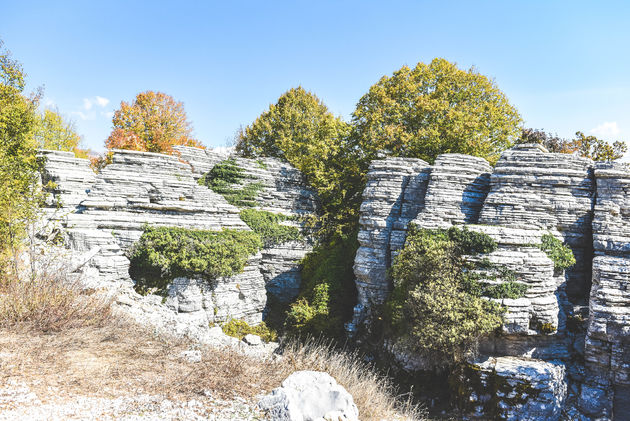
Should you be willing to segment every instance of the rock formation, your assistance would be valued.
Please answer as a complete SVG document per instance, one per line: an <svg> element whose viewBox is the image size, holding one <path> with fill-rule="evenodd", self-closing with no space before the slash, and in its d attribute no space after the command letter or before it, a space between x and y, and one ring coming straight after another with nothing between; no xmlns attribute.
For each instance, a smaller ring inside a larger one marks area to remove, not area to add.
<svg viewBox="0 0 630 421"><path fill-rule="evenodd" d="M492 263L500 264L515 272L517 280L529 286L523 298L499 300L506 309L502 335L486 339L479 345L483 359L470 362L474 368L466 381L487 387L492 376L515 387L519 384L542 391L513 407L507 403L515 391L493 398L493 402L505 410L499 419L560 419L561 413L582 419L599 416L610 420L630 411L627 403L630 396L630 359L624 349L630 345L630 297L627 293L630 270L630 170L623 164L597 164L575 155L548 153L540 145L521 145L504 152L493 170L483 159L463 155L447 154L439 156L432 166L411 159L401 158L376 161L371 165L361 213L360 250L355 259L356 286L360 293L354 323L347 326L353 334L357 323L364 320L371 307L384 302L391 287L386 274L396 253L404 244L405 232L410 222L422 228L447 228L453 225L461 225L487 234L497 242L498 250L486 256ZM544 234L550 234L569 245L578 263L565 273L557 270L552 260L536 246ZM384 344L404 368L421 368L423 364L390 341ZM466 397L474 404L469 417L488 417L481 411L486 398L470 394ZM586 316L589 330L584 331Z"/></svg>
<svg viewBox="0 0 630 421"><path fill-rule="evenodd" d="M172 282L166 298L150 296L142 297L133 291L126 252L142 234L144 225L157 226L172 226L192 229L213 230L230 229L251 230L240 218L240 209L226 202L223 197L197 182L203 173L226 157L212 152L194 148L178 147L179 156L123 150L114 151L112 162L95 175L86 160L74 158L70 152L41 151L40 155L46 159L42 182L52 181L50 202L45 216L61 225L69 247L76 252L93 254L88 266L89 278L96 287L119 288L118 304L140 319L146 319L175 333L189 335L200 339L207 338L209 325L236 317L253 324L261 322L269 291L288 297L296 295L299 288L298 260L311 248L309 244L287 243L268 248L251 257L242 272L231 277L218 279L211 284L195 279L178 278ZM301 173L288 165L269 158L262 164L251 160L239 159L239 165L260 179L264 186L257 199L260 208L289 215L310 215L316 211L315 193L306 187Z"/></svg>

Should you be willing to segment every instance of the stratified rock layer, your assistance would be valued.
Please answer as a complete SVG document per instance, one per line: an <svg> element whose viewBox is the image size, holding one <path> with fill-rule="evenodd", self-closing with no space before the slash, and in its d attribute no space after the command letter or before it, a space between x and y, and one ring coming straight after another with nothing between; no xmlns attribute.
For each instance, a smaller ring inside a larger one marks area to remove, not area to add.
<svg viewBox="0 0 630 421"><path fill-rule="evenodd" d="M142 234L144 226L168 226L217 231L225 228L243 230L251 229L240 219L240 209L226 202L223 197L197 182L201 175L226 156L195 148L178 147L176 156L116 149L110 163L97 176L90 170L88 161L74 158L67 152L40 151L47 160L42 180L55 182L50 210L57 201L63 204L64 216L56 218L64 225L68 245L77 252L91 255L90 278L94 285L121 289L120 305L132 314L148 314L142 308L147 308L160 317L146 317L178 334L189 334L198 338L206 337L209 324L236 318L254 324L261 321L266 302L267 285L276 280L281 293L297 294L299 283L298 261L311 246L288 244L265 250L249 259L243 271L231 277L218 279L212 282L180 278L174 280L168 292L163 310L155 310L161 305L147 297L137 297L131 288L133 281L129 276L129 262L125 253ZM252 160L242 160L247 171L258 173L265 186L261 193L261 201L268 210L281 211L289 216L311 214L316 208L315 194L306 187L300 172L274 159L263 165Z"/></svg>
<svg viewBox="0 0 630 421"><path fill-rule="evenodd" d="M596 256L593 261L593 275L589 306L590 310L584 355L586 371L585 381L581 388L579 403L583 413L601 419L628 419L630 412L630 168L625 164L598 163L595 170L595 175L597 182L597 196L593 224L594 247Z"/></svg>
<svg viewBox="0 0 630 421"><path fill-rule="evenodd" d="M542 146L525 144L506 151L502 154L491 176L490 188L479 219L479 224L500 225L514 228L550 230L571 247L578 262L568 273L567 293L572 297L584 297L590 287L590 261L592 257L591 226L594 191L594 185L592 177L592 161L575 155L546 152Z"/></svg>
<svg viewBox="0 0 630 421"><path fill-rule="evenodd" d="M401 226L401 217L408 221L412 218L408 213L403 216L404 193L413 178L429 165L424 161L419 159L397 158L389 158L382 160L376 160L371 163L367 177L367 184L363 193L363 201L360 211L360 221L361 228L358 235L358 239L360 246L356 255L354 269L358 294L358 303L355 308L354 325L362 321L366 316L365 312L374 304L379 304L383 302L389 293L389 286L386 280L386 272L391 263L390 235L395 225ZM414 185L414 195L423 188Z"/></svg>

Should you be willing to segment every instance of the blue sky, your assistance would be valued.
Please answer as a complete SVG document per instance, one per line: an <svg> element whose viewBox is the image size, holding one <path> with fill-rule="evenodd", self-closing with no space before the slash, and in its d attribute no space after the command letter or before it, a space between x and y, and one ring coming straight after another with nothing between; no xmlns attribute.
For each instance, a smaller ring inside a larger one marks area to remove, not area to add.
<svg viewBox="0 0 630 421"><path fill-rule="evenodd" d="M31 89L43 85L45 89L44 103L55 106L74 121L87 146L99 151L111 129L111 114L122 101L131 101L137 93L147 90L160 90L183 102L198 139L208 146L224 146L240 125L248 125L287 89L300 85L318 95L334 113L349 119L357 101L380 77L404 66L442 56L464 68L475 66L479 72L493 78L519 110L527 126L544 129L568 137L579 130L608 139L630 140L630 3L581 1L295 1L291 2L233 1L229 2L157 1L23 1L0 0L0 37L25 68Z"/></svg>

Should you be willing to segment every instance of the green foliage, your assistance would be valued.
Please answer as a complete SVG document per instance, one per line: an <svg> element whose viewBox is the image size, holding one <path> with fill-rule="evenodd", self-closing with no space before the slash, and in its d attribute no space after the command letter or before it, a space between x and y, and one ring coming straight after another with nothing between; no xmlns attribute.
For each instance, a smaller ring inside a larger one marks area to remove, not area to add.
<svg viewBox="0 0 630 421"><path fill-rule="evenodd" d="M508 281L498 284L492 285L488 285L484 286L481 294L486 297L498 299L517 299L523 297L528 287L527 285L519 282L512 281Z"/></svg>
<svg viewBox="0 0 630 421"><path fill-rule="evenodd" d="M172 279L179 277L202 277L209 281L225 276L230 276L242 271L250 255L255 254L263 245L257 233L226 229L219 231L192 230L174 227L155 227L145 226L142 236L129 251L130 266L129 274L137 283L138 289L156 288L163 291Z"/></svg>
<svg viewBox="0 0 630 421"><path fill-rule="evenodd" d="M296 334L310 334L316 336L323 334L333 337L343 338L343 322L351 317L353 304L356 299L356 290L354 284L354 275L352 267L348 262L353 262L356 251L358 247L357 232L342 236L336 236L327 242L319 245L302 260L302 290L297 301L291 305L287 315L286 326L289 333Z"/></svg>
<svg viewBox="0 0 630 421"><path fill-rule="evenodd" d="M35 133L35 139L39 148L63 151L73 151L78 157L87 158L87 152L79 147L83 139L77 134L74 122L65 120L59 112L46 109L43 114L38 116Z"/></svg>
<svg viewBox="0 0 630 421"><path fill-rule="evenodd" d="M238 207L252 207L256 206L256 199L263 186L262 182L253 182L247 183L247 180L252 178L244 173L243 169L237 165L233 159L228 159L217 164L199 180L199 183L206 186L224 197L228 203ZM239 185L238 189L235 185Z"/></svg>
<svg viewBox="0 0 630 421"><path fill-rule="evenodd" d="M380 154L421 158L431 162L441 153L463 153L486 158L491 162L495 162L501 151L511 146L520 132L519 125L521 119L518 113L492 80L480 74L473 68L467 71L461 70L445 59L436 58L430 64L418 63L415 68L403 67L390 77L384 76L361 98L353 115L354 135L358 148L371 160Z"/></svg>
<svg viewBox="0 0 630 421"><path fill-rule="evenodd" d="M620 159L627 151L627 144L622 141L607 142L594 136L587 136L581 131L576 132L576 138L571 140L565 139L540 130L528 128L524 128L518 143L537 143L542 145L551 152L560 153L577 153L581 156L589 158L595 161L610 161Z"/></svg>
<svg viewBox="0 0 630 421"><path fill-rule="evenodd" d="M303 239L298 228L292 226L282 225L281 222L285 221L289 218L284 215L271 213L271 212L253 209L243 209L240 213L241 219L256 233L260 236L265 247L266 247L291 241Z"/></svg>
<svg viewBox="0 0 630 421"><path fill-rule="evenodd" d="M447 230L436 230L420 229L411 225L405 246L396 258L390 272L394 281L394 289L385 305L384 318L393 335L413 351L423 355L436 366L448 364L461 360L471 349L479 337L486 335L501 326L503 309L493 301L481 298L482 290L469 274L476 266L467 261L464 256L491 252L496 249L496 243L487 235L453 227Z"/></svg>
<svg viewBox="0 0 630 421"><path fill-rule="evenodd" d="M273 342L277 341L277 333L269 328L264 322L254 326L250 326L246 321L238 319L231 319L221 326L224 333L230 336L235 337L241 340L247 335L250 334L260 336L263 341L268 342Z"/></svg>
<svg viewBox="0 0 630 421"><path fill-rule="evenodd" d="M291 89L280 96L276 104L274 104L238 135L236 150L247 157L256 157L269 156L284 159L302 172L311 186L315 188L321 201L324 225L328 229L339 232L338 225L353 224L357 220L363 182L363 178L369 163L359 158L349 141L350 126L342 120L332 114L319 98L299 87Z"/></svg>
<svg viewBox="0 0 630 421"><path fill-rule="evenodd" d="M36 159L36 145L33 135L37 119L36 113L38 96L34 95L27 97L22 94L25 84L23 71L21 65L13 59L0 40L0 211L0 270L2 270L7 262L9 254L15 256L26 234L25 227L36 218L37 210L42 201L42 192L38 185L38 170L42 162Z"/></svg>
<svg viewBox="0 0 630 421"><path fill-rule="evenodd" d="M551 234L544 234L541 238L541 244L539 248L546 253L549 258L554 262L554 266L556 270L563 270L572 267L576 262L575 258L571 249Z"/></svg>

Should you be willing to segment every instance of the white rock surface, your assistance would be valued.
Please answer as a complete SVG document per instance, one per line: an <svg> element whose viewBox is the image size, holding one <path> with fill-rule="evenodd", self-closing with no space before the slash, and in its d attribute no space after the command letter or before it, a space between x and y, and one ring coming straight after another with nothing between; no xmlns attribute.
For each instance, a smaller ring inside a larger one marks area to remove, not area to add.
<svg viewBox="0 0 630 421"><path fill-rule="evenodd" d="M274 389L272 393L262 398L258 405L267 415L270 421L358 421L359 413L351 395L327 373L311 371L297 371L284 380L281 387Z"/></svg>

